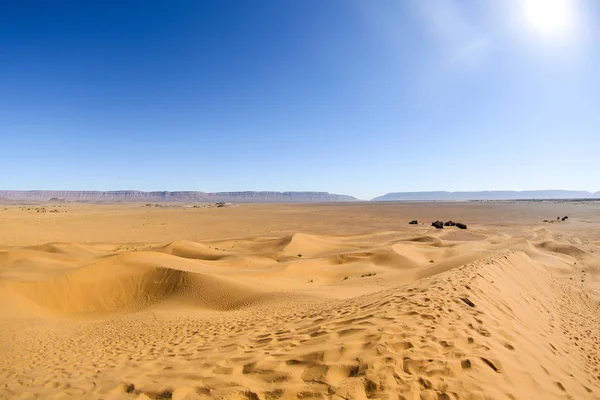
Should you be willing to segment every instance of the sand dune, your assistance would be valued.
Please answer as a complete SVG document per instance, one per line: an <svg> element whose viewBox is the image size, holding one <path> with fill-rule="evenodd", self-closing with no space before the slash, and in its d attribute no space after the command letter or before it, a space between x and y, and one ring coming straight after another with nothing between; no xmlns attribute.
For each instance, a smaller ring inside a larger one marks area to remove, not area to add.
<svg viewBox="0 0 600 400"><path fill-rule="evenodd" d="M598 274L600 248L597 239L530 225L499 227L470 224L467 232L452 228L441 231L422 226L348 234L305 232L240 236L202 241L189 238L162 242L59 242L22 246L4 246L0 252L0 398L181 399L256 399L323 398L348 399L593 399L600 398L600 288Z"/></svg>
<svg viewBox="0 0 600 400"><path fill-rule="evenodd" d="M180 257L193 259L206 260L219 260L228 256L221 251L202 244L190 241L178 240L179 241L174 241L160 249L160 251Z"/></svg>
<svg viewBox="0 0 600 400"><path fill-rule="evenodd" d="M349 251L356 248L341 241L337 241L331 237L321 237L314 235L310 235L299 233L295 234L282 240L282 250L283 254L292 256L299 255L311 257L316 257L339 253L343 251Z"/></svg>
<svg viewBox="0 0 600 400"><path fill-rule="evenodd" d="M256 289L226 277L210 275L211 267L159 253L145 252L136 252L116 255L104 258L87 266L75 269L49 279L24 281L12 279L4 281L4 290L18 294L51 311L63 315L73 316L80 315L132 312L140 311L162 301L177 299L180 305L187 304L196 307L223 310L227 310L249 305L253 301L261 297L261 293ZM173 248L166 246L167 252ZM190 249L197 248L188 244Z"/></svg>

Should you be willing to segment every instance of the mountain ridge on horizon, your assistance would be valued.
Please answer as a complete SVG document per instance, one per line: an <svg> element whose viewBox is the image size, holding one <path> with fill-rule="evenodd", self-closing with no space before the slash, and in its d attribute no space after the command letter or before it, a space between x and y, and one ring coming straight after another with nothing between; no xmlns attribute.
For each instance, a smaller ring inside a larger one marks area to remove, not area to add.
<svg viewBox="0 0 600 400"><path fill-rule="evenodd" d="M562 199L582 199L589 198L591 199L600 198L600 191L596 192L569 190L527 190L523 191L505 190L493 190L489 191L433 191L411 192L393 192L371 199L371 201L456 201L483 200L539 200Z"/></svg>
<svg viewBox="0 0 600 400"><path fill-rule="evenodd" d="M125 190L103 191L51 190L0 190L0 202L34 201L41 202L52 200L60 200L74 202L173 202L224 202L255 203L298 202L302 203L315 202L345 202L368 201L378 202L393 201L460 201L483 200L540 200L563 199L600 199L600 191L596 192L569 190L538 190L516 191L501 190L493 191L455 191L393 192L367 200L361 200L353 196L315 191L288 191L284 192L272 191L203 192L199 191L151 191Z"/></svg>
<svg viewBox="0 0 600 400"><path fill-rule="evenodd" d="M103 191L35 190L0 190L0 200L9 201L38 201L61 200L79 202L192 202L236 202L241 203L264 202L339 202L358 201L358 199L352 196L313 191L284 192L270 191L215 192L215 193L196 191L151 191L125 190Z"/></svg>

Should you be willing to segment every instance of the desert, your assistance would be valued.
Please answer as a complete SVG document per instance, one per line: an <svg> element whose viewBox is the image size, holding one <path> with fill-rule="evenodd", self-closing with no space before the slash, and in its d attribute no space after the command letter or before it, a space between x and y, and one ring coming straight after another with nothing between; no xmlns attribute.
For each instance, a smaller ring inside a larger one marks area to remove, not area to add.
<svg viewBox="0 0 600 400"><path fill-rule="evenodd" d="M160 399L292 399L319 398L344 399L390 398L399 399L600 399L600 280L600 204L596 202L538 202L451 202L275 204L236 204L223 208L174 205L50 203L43 205L8 204L0 208L0 398ZM430 226L437 219L465 222L469 229Z"/></svg>
<svg viewBox="0 0 600 400"><path fill-rule="evenodd" d="M587 0L221 1L42 1L3 1L0 19L0 399L173 400L215 399L220 400L600 400L600 130L600 1Z"/></svg>

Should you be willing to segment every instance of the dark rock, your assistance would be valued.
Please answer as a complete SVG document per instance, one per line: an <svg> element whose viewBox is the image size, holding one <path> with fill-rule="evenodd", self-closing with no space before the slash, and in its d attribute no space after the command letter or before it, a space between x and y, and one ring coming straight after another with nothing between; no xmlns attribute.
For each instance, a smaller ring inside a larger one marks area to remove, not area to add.
<svg viewBox="0 0 600 400"><path fill-rule="evenodd" d="M462 223L456 223L456 226L460 229L467 229L467 225L466 225Z"/></svg>
<svg viewBox="0 0 600 400"><path fill-rule="evenodd" d="M438 221L433 222L432 225L433 226L437 229L443 229L444 225L444 223L443 222L438 220Z"/></svg>
<svg viewBox="0 0 600 400"><path fill-rule="evenodd" d="M418 224L418 221L417 220L413 220L409 222L409 224L414 225Z"/></svg>
<svg viewBox="0 0 600 400"><path fill-rule="evenodd" d="M562 221L566 221L564 220L568 219L568 216L564 216L562 219Z"/></svg>
<svg viewBox="0 0 600 400"><path fill-rule="evenodd" d="M447 226L455 226L456 224L456 223L450 220L450 221L445 222L444 225Z"/></svg>

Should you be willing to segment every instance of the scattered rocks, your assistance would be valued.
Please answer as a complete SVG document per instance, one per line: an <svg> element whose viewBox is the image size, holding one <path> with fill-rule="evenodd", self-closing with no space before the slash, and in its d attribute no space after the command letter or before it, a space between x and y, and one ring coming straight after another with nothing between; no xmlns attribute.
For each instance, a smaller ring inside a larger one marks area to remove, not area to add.
<svg viewBox="0 0 600 400"><path fill-rule="evenodd" d="M445 222L438 220L433 222L432 222L431 226L435 227L437 229L442 229L445 227L443 226L450 227L455 226L459 228L460 229L467 229L467 225L462 223L452 221L452 220Z"/></svg>
<svg viewBox="0 0 600 400"><path fill-rule="evenodd" d="M566 221L569 217L567 216L563 216L565 217L557 217L556 220L550 220L544 219L543 222L548 223L553 223L557 222L558 223L562 221L562 222Z"/></svg>

